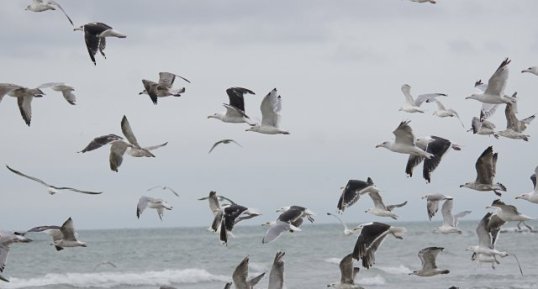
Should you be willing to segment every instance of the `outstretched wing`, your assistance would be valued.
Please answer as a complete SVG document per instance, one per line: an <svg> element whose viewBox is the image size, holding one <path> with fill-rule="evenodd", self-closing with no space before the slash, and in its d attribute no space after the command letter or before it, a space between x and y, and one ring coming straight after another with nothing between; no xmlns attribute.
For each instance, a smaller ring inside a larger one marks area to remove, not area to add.
<svg viewBox="0 0 538 289"><path fill-rule="evenodd" d="M7 165L6 164L7 169L16 174L22 176L39 183L47 187L51 187L52 186L43 181L35 177L30 176L23 173L19 171L15 170L11 168Z"/></svg>
<svg viewBox="0 0 538 289"><path fill-rule="evenodd" d="M107 135L106 135L94 138L83 150L79 151L79 153L83 153L94 150L103 146L113 141L123 139L122 137L114 134L109 134Z"/></svg>

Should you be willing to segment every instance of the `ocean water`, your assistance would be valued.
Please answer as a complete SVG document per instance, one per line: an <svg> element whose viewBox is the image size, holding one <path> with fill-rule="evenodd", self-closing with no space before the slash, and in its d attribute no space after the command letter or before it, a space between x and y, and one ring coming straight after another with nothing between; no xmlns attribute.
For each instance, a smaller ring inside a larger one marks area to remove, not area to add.
<svg viewBox="0 0 538 289"><path fill-rule="evenodd" d="M17 288L65 289L78 288L158 288L162 285L171 285L178 288L193 289L223 288L238 263L246 256L250 256L250 274L269 273L275 253L279 250L285 251L285 282L288 289L326 288L327 283L337 282L340 278L338 264L341 258L352 251L356 240L356 236L344 236L340 224L305 224L300 232L283 234L280 238L269 244L260 243L265 231L264 227L239 224L234 229L234 236L227 247L219 244L217 235L202 228L134 229L79 231L79 238L89 243L87 248L68 248L58 253L51 245L48 236L44 234L35 234L30 237L35 241L27 244L16 244L12 246L4 275L11 277L11 283L0 283L0 288L12 289ZM376 254L376 264L369 270L361 269L355 282L367 289L403 288L428 289L455 286L462 288L538 288L538 264L537 260L538 234L530 233L502 233L496 248L517 254L523 268L524 276L520 275L515 259L510 256L500 259L501 263L493 269L487 264L478 265L470 260L471 254L464 249L468 246L478 244L474 229L478 221L466 221L459 225L465 233L458 235L444 235L431 233L439 222L397 223L408 230L404 240L398 240L389 235ZM408 276L410 272L420 267L417 251L428 246L440 246L446 248L437 259L438 267L451 270L450 274L431 277ZM268 275L259 284L256 288L267 288ZM95 266L104 261L112 261L117 267L107 265Z"/></svg>

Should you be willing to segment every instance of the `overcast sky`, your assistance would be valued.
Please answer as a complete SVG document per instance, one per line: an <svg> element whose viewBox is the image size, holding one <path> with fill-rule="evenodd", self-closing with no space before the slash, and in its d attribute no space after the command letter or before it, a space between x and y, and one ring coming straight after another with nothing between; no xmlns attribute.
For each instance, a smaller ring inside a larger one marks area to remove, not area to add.
<svg viewBox="0 0 538 289"><path fill-rule="evenodd" d="M529 142L472 135L462 128L457 120L433 118L434 105L425 105L426 114L409 114L397 111L404 101L400 88L403 83L411 84L413 95L430 92L448 93L443 103L459 111L468 129L471 118L479 113L480 103L464 98L474 92L473 83L479 79L487 80L506 56L512 59L506 93L518 92L520 119L538 112L538 76L520 73L521 69L538 64L537 1L439 0L437 5L419 4L403 0L349 1L129 1L60 1L77 26L94 21L104 22L129 36L125 39L107 39L106 59L97 54L97 67L90 62L81 31L74 32L60 11L34 13L23 10L30 1L4 2L0 14L1 37L0 54L0 81L34 87L46 82L65 82L76 87L77 105L72 107L57 93L47 89L47 95L32 102L32 126L27 127L20 115L15 99L6 95L0 104L1 160L12 167L53 184L105 192L99 197L66 192L51 196L40 185L0 168L0 229L23 229L38 225L60 224L71 215L77 227L84 229L193 226L208 226L212 218L206 202L196 201L213 189L245 206L260 209L264 216L243 223L257 224L277 218L276 208L293 204L305 206L317 213L317 222L334 222L324 214L335 210L341 189L349 179L373 178L387 205L407 200L409 205L396 211L402 221L427 221L425 203L419 196L436 192L455 196L455 211L472 210L471 219L479 219L496 195L459 188L461 184L475 179L475 160L491 144L499 154L497 180L508 188L502 199L535 218L536 205L513 198L532 189L529 177L538 164L536 122L526 132L532 135ZM462 152L449 151L434 174L432 184L426 184L418 167L414 178L407 178L404 172L407 157L374 146L393 137L392 132L401 120L410 120L416 136L439 135L463 146ZM221 104L228 101L225 88L241 85L257 93L246 97L246 113L261 120L260 101L275 86L282 97L281 128L290 131L291 135L264 135L245 131L245 124L226 124L206 116L224 110ZM169 145L154 152L157 158L134 158L126 156L117 174L108 168L109 146L84 154L76 154L94 137L110 133L121 134L120 120L126 114L141 145L152 145L167 141ZM191 80L182 98L162 98L156 106L139 93L143 88L141 78L157 80L159 71L175 72ZM135 208L141 194L164 198L174 206L161 223L153 210L147 210L138 221ZM363 213L373 202L366 196L342 215L347 222L389 221ZM212 154L207 153L213 142L223 138L233 138L243 146L218 146ZM180 199L165 191L145 192L153 185L168 185L180 193ZM492 119L500 129L505 127L503 108Z"/></svg>

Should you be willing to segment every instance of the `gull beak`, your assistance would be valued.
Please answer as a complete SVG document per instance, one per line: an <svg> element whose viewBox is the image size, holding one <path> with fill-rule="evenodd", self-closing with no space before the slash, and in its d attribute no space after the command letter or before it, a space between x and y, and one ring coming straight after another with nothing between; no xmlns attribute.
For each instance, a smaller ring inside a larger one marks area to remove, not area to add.
<svg viewBox="0 0 538 289"><path fill-rule="evenodd" d="M463 185L458 186L461 188L462 188L465 186Z"/></svg>
<svg viewBox="0 0 538 289"><path fill-rule="evenodd" d="M378 148L383 146L380 144L376 145L375 148Z"/></svg>

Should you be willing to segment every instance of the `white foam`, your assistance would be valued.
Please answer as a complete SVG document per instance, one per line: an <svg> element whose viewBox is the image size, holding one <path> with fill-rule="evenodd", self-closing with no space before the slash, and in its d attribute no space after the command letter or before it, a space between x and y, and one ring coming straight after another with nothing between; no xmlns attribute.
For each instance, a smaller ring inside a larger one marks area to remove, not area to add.
<svg viewBox="0 0 538 289"><path fill-rule="evenodd" d="M119 272L81 273L73 273L57 274L51 273L40 277L27 279L11 278L9 283L3 284L4 288L8 289L27 288L57 285L69 285L74 287L89 288L87 287L98 288L108 288L126 286L155 286L188 283L197 283L218 281L219 282L228 282L231 277L219 275L214 275L202 269L194 269L153 271L139 272Z"/></svg>
<svg viewBox="0 0 538 289"><path fill-rule="evenodd" d="M384 278L379 275L374 276L376 277L359 278L361 277L359 275L358 281L356 281L357 284L362 285L384 285L386 282Z"/></svg>
<svg viewBox="0 0 538 289"><path fill-rule="evenodd" d="M406 275L413 272L412 271L410 268L409 268L403 265L398 266L400 267L389 267L377 266L376 268L387 273L392 274L397 274Z"/></svg>

